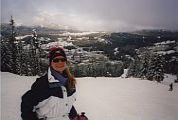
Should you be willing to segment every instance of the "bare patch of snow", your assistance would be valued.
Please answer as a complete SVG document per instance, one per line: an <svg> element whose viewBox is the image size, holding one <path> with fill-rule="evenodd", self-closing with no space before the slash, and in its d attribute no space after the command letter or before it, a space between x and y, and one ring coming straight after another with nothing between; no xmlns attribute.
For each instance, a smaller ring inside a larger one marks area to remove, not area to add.
<svg viewBox="0 0 178 120"><path fill-rule="evenodd" d="M82 32L76 33L66 32L59 35L66 36L70 36L68 35L73 36L80 36L93 34L100 33L98 32Z"/></svg>
<svg viewBox="0 0 178 120"><path fill-rule="evenodd" d="M159 51L155 53L165 55L168 54L172 54L176 52L175 50L170 50L168 51Z"/></svg>
<svg viewBox="0 0 178 120"><path fill-rule="evenodd" d="M168 41L165 41L153 44L157 46L158 45L164 45L171 44L175 43L175 39L174 41L166 40Z"/></svg>
<svg viewBox="0 0 178 120"><path fill-rule="evenodd" d="M18 40L21 40L25 38L30 36L31 37L34 35L26 35L24 36L19 36L15 37L17 41Z"/></svg>

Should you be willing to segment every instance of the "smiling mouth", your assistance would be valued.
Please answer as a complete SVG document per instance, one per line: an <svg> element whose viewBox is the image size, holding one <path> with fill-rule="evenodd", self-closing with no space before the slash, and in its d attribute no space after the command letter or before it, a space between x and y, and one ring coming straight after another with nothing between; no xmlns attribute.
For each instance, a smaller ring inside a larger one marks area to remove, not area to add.
<svg viewBox="0 0 178 120"><path fill-rule="evenodd" d="M58 68L63 68L65 66L63 65L58 66L60 65L56 66Z"/></svg>
<svg viewBox="0 0 178 120"><path fill-rule="evenodd" d="M62 63L55 66L58 68L61 68L65 66L65 63Z"/></svg>

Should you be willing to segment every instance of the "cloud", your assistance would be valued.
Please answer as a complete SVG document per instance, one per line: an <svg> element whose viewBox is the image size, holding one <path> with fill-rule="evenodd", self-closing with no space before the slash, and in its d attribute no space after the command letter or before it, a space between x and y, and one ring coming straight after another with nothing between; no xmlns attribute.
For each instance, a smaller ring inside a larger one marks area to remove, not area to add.
<svg viewBox="0 0 178 120"><path fill-rule="evenodd" d="M32 21L34 21L33 24L36 25L42 25L38 23L42 23L43 26L44 25L49 27L62 28L66 28L66 26L70 27L71 28L82 30L86 30L93 31L93 30L98 31L103 31L101 30L110 31L127 31L128 29L132 30L136 29L135 27L126 23L116 20L103 20L95 18L90 19L92 18L86 16L82 16L74 14L70 14L56 13L51 14L51 13L46 11L42 11L38 16L33 17ZM50 21L49 19L50 17Z"/></svg>
<svg viewBox="0 0 178 120"><path fill-rule="evenodd" d="M94 30L115 31L128 31L130 30L152 28L178 30L178 12L177 14L178 9L176 5L178 4L177 0L117 0L2 0L2 22L8 22L11 14L13 15L17 23L28 25L35 25L56 26L63 27L67 26L78 29L83 30Z"/></svg>

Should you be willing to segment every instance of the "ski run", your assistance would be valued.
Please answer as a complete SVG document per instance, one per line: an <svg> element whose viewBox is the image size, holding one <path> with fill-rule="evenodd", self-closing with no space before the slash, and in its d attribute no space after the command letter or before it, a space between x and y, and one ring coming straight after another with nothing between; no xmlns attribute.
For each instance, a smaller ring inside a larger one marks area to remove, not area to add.
<svg viewBox="0 0 178 120"><path fill-rule="evenodd" d="M84 111L90 120L177 120L178 116L178 83L173 83L173 91L169 91L169 84L173 82L176 78L175 76L166 74L163 82L161 83L153 82L155 81L142 80L138 78L126 78L118 77L114 78L102 77L91 77L77 78L77 100L74 105L79 113ZM29 90L32 84L38 76L33 77L21 76L5 72L1 72L1 120L21 120L20 114L21 114L20 110L21 96L28 90Z"/></svg>

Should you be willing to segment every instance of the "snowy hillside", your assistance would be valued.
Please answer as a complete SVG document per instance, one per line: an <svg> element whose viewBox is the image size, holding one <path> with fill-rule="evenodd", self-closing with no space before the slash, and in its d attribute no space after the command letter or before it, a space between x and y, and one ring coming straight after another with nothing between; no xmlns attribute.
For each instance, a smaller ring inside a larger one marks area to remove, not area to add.
<svg viewBox="0 0 178 120"><path fill-rule="evenodd" d="M90 120L177 120L178 116L178 84L174 84L174 91L168 91L169 87L169 83L176 77L168 75L166 79L163 83L159 84L158 83L145 80L140 80L136 78L109 78L105 77L89 78L77 78L77 89L78 97L75 106L78 112L85 111ZM1 97L1 116L2 120L21 120L20 115L20 107L21 97L23 93L29 89L31 85L35 80L36 77L30 77L20 76L9 73L1 72L1 82L2 86Z"/></svg>

